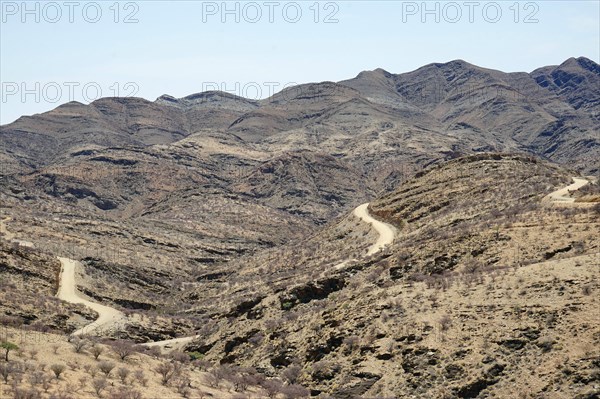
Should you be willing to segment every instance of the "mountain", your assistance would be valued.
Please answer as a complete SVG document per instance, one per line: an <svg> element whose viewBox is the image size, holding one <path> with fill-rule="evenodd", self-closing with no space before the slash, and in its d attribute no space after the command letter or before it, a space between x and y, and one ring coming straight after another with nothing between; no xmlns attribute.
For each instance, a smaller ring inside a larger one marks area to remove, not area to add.
<svg viewBox="0 0 600 399"><path fill-rule="evenodd" d="M442 129L448 134L460 134L469 141L469 136L475 134L486 135L491 145L509 140L519 148L561 163L575 165L578 169L593 173L597 172L600 122L598 115L598 103L600 99L600 66L591 60L581 57L577 59L569 59L559 66L539 68L531 73L507 73L478 67L461 60L440 64L431 64L405 74L394 75L381 70L359 74L356 78L341 83L359 90L374 102L385 104L399 103L413 105L426 112L429 117L442 125Z"/></svg>
<svg viewBox="0 0 600 399"><path fill-rule="evenodd" d="M77 385L76 398L170 396L241 398L435 398L520 397L595 398L598 394L597 274L600 188L593 175L599 174L599 65L584 57L525 73L508 73L482 68L460 60L429 65L398 75L378 68L345 81L302 84L257 101L213 91L177 98L164 94L154 102L136 98L102 98L87 105L71 102L44 114L24 117L0 128L0 343L11 359L0 361L0 396L40 397L42 388L52 397L63 397ZM10 343L31 333L45 338L34 343L22 338L18 352ZM91 325L90 321L117 314L119 319ZM91 334L80 339L69 335L83 328ZM116 371L97 371L112 364Z"/></svg>
<svg viewBox="0 0 600 399"><path fill-rule="evenodd" d="M421 165L416 157L399 153L398 148L440 156L456 148L468 152L497 149L526 151L591 172L597 171L598 140L600 91L600 67L594 61L581 57L569 59L559 66L544 67L529 73L509 73L478 67L461 60L431 64L408 73L393 74L381 69L362 72L355 78L337 83L331 82L312 83L288 88L264 100L255 101L220 92L199 93L179 99L164 95L153 102L135 98L104 98L87 105L68 103L46 113L22 118L0 129L8 172L26 171L49 163L60 153L84 144L95 144L106 147L121 145L145 146L171 143L204 130L223 132L266 150L278 150L291 144L348 158L360 170L368 163L379 164L390 156ZM349 149L358 146L361 151L380 142L375 135L387 131L394 133L385 139L388 145L366 159L355 159ZM418 132L419 139L405 137L412 132Z"/></svg>

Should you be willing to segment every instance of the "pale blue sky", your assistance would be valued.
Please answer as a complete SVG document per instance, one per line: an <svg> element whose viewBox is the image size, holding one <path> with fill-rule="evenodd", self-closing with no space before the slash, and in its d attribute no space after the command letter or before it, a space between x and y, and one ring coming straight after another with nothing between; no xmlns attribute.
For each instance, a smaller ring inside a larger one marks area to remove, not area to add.
<svg viewBox="0 0 600 399"><path fill-rule="evenodd" d="M558 64L570 57L584 56L600 62L600 7L598 1L478 2L471 10L466 2L427 2L426 7L434 13L423 14L423 2L380 1L324 2L301 2L275 1L279 5L269 6L266 1L237 2L239 23L234 20L237 14L221 15L223 2L180 1L94 2L83 1L72 7L73 23L69 22L69 6L58 0L52 7L40 2L28 2L30 14L24 13L20 2L1 1L2 17L0 36L0 80L2 84L0 123L8 123L23 115L47 111L72 99L87 103L82 86L87 85L87 99L95 99L97 87L106 96L113 96L118 86L120 95L132 94L152 100L164 93L180 97L219 86L223 89L254 98L267 96L273 86L280 88L287 84L352 78L361 71L380 67L395 73L410 71L428 63L462 59L481 66L508 71L530 71L541 66ZM294 23L296 3L302 12L298 22ZM338 22L324 23L325 16L331 13ZM123 23L131 12L137 23ZM263 17L251 24L258 8ZM273 23L269 22L269 7L273 7ZM227 7L235 10L236 2L228 2ZM103 14L96 18L97 4ZM33 91L23 97L23 88ZM319 8L318 23L313 19Z"/></svg>

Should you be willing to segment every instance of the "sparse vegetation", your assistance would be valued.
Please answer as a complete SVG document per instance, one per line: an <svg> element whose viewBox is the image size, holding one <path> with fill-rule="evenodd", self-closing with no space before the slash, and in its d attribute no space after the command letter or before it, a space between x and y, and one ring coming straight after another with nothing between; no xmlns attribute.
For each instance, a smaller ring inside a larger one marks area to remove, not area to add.
<svg viewBox="0 0 600 399"><path fill-rule="evenodd" d="M59 379L66 369L66 365L62 364L54 364L50 366L51 371L53 372L57 380L58 379Z"/></svg>
<svg viewBox="0 0 600 399"><path fill-rule="evenodd" d="M9 360L9 355L10 351L14 350L18 350L19 348L16 344L6 341L2 341L4 342L0 342L0 347L4 352L4 359L7 363Z"/></svg>

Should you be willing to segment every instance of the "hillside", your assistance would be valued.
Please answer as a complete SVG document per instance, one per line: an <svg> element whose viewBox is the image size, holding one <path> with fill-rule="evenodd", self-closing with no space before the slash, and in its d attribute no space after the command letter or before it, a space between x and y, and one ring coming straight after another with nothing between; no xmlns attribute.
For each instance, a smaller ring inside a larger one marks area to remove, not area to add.
<svg viewBox="0 0 600 399"><path fill-rule="evenodd" d="M364 255L368 246L376 240L376 233L353 216L341 218L310 238L252 256L234 265L237 271L215 268L220 277L183 288L178 298L181 321L194 315L205 317L200 339L186 347L188 351L204 353L206 361L255 367L267 375L297 375L294 380L311 389L312 394L327 393L336 398L373 397L445 397L474 398L480 395L536 397L548 392L559 398L586 398L597 393L598 326L595 314L597 308L599 232L597 204L585 203L566 207L543 202L547 194L570 183L571 172L527 155L485 154L457 159L421 172L388 195L370 203L370 213L397 226L397 238L389 248L368 258ZM137 339L138 327L128 330L130 338ZM351 256L357 260L339 264ZM576 336L577 345L569 341ZM215 288L209 296L207 288Z"/></svg>
<svg viewBox="0 0 600 399"><path fill-rule="evenodd" d="M0 128L0 341L9 359L0 359L0 397L58 399L77 398L306 398L362 399L373 398L594 398L600 396L600 326L598 316L600 249L600 168L600 65L582 57L527 72L509 73L478 67L462 60L426 65L412 72L396 74L380 69L365 71L346 81L311 83L288 88L266 99L254 100L214 91L176 98L165 93L154 102L138 98L102 98L87 105L71 102L43 114L23 117ZM104 373L100 364L108 362L115 368ZM91 325L100 316L102 327Z"/></svg>

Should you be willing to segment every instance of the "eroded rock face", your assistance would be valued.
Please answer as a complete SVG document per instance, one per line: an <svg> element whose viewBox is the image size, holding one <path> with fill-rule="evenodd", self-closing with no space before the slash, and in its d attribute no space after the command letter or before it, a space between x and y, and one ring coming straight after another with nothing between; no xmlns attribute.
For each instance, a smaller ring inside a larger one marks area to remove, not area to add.
<svg viewBox="0 0 600 399"><path fill-rule="evenodd" d="M281 309L288 310L300 303L307 303L314 300L318 300L326 298L332 293L343 289L346 284L345 280L338 278L331 278L322 280L291 289L289 292L280 297Z"/></svg>

